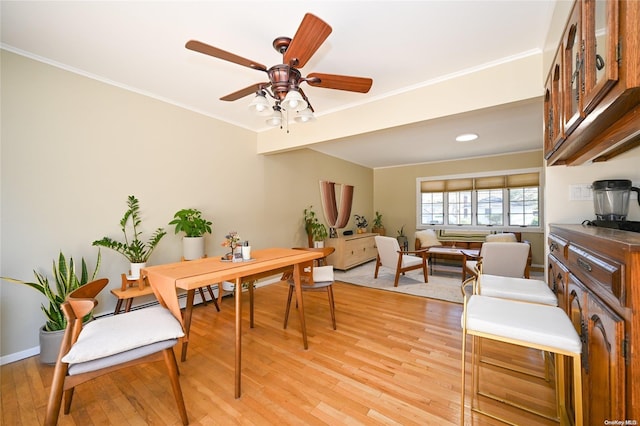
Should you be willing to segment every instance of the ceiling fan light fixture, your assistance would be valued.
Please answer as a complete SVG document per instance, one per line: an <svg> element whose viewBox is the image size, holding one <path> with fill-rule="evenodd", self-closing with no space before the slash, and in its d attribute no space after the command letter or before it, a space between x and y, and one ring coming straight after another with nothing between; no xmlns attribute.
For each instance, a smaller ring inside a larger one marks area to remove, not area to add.
<svg viewBox="0 0 640 426"><path fill-rule="evenodd" d="M272 116L266 120L266 124L267 124L274 127L280 126L282 123L282 113L280 109L276 109L274 108Z"/></svg>
<svg viewBox="0 0 640 426"><path fill-rule="evenodd" d="M271 115L272 109L267 100L264 92L260 93L257 93L255 97L252 101L249 106L249 110L256 114L260 116L266 116Z"/></svg>
<svg viewBox="0 0 640 426"><path fill-rule="evenodd" d="M469 142L478 139L478 134L472 133L465 133L467 134L462 134L457 136L455 139L458 142Z"/></svg>
<svg viewBox="0 0 640 426"><path fill-rule="evenodd" d="M313 121L316 119L313 113L310 108L306 107L304 110L300 111L296 117L294 117L294 120L299 123L305 123Z"/></svg>
<svg viewBox="0 0 640 426"><path fill-rule="evenodd" d="M308 104L303 98L297 88L291 88L288 92L286 96L283 101L283 106L285 110L290 110L294 111L299 112L307 108Z"/></svg>

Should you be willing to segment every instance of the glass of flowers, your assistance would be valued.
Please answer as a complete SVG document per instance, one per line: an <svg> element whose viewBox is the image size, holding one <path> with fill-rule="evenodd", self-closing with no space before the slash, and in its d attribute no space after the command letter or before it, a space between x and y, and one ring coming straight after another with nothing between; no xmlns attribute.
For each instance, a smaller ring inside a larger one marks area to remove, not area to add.
<svg viewBox="0 0 640 426"><path fill-rule="evenodd" d="M236 248L241 240L241 238L236 231L231 231L226 234L225 238L221 244L221 246L226 247L230 247L231 252L226 254L227 259L232 259Z"/></svg>

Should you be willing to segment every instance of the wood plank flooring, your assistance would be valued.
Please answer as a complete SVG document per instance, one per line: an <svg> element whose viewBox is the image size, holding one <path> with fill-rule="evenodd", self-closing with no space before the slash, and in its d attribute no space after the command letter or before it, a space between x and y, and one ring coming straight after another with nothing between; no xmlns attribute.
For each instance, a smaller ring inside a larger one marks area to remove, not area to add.
<svg viewBox="0 0 640 426"><path fill-rule="evenodd" d="M459 425L460 393L461 305L339 283L334 284L338 330L333 331L325 293L304 293L309 349L303 350L297 315L294 308L286 331L282 327L287 288L283 282L256 289L256 329L248 328L248 297L244 298L242 397L234 400L234 300L226 296L218 313L212 304L195 307L187 362L180 363L182 388L191 425L378 425ZM122 370L80 386L76 390L70 415L60 414L59 425L178 425L180 421L162 362ZM43 424L53 367L40 364L37 356L1 367L2 425L31 425ZM554 390L545 381L514 373L500 373L496 367L487 366L482 369L482 383L490 390L552 412L554 408ZM484 344L486 356L542 372L543 362L539 353L519 348ZM537 425L557 424L537 416L488 400L480 401L483 407L505 415L516 424ZM466 402L466 424L493 425L502 423L477 413L469 413L469 395Z"/></svg>

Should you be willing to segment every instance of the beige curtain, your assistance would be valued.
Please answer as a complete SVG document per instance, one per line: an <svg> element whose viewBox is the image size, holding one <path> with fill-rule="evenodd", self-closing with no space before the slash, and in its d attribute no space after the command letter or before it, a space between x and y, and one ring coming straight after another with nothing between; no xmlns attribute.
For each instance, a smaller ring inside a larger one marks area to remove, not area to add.
<svg viewBox="0 0 640 426"><path fill-rule="evenodd" d="M323 211L329 227L338 229L346 226L349 220L351 213L354 187L351 185L341 184L340 205L337 204L335 187L337 183L326 181L320 181L320 188Z"/></svg>

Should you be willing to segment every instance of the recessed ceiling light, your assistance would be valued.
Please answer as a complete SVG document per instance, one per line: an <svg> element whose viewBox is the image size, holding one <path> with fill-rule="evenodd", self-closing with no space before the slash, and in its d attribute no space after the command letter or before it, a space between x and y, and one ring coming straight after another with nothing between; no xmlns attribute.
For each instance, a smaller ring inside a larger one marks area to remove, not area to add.
<svg viewBox="0 0 640 426"><path fill-rule="evenodd" d="M455 140L459 142L466 142L476 140L478 137L478 135L474 133L465 133L467 134L462 134L456 137Z"/></svg>

